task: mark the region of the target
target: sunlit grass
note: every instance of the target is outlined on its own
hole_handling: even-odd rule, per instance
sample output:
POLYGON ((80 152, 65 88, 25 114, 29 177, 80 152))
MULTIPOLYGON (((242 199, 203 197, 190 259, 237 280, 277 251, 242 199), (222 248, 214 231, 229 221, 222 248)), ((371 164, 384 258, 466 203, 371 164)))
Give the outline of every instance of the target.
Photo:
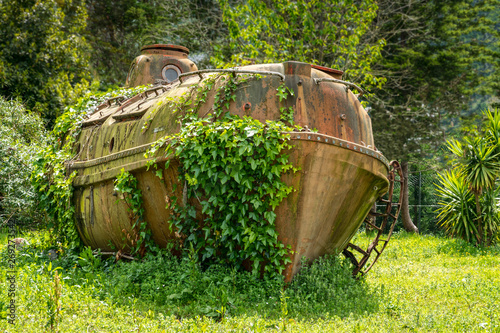
MULTIPOLYGON (((302 299, 298 299, 291 289, 285 291, 286 298, 280 297, 280 290, 260 290, 273 296, 267 303, 257 297, 253 302, 234 301, 236 309, 230 309, 223 318, 219 317, 209 318, 196 315, 191 317, 186 309, 178 311, 134 296, 115 297, 106 281, 110 277, 103 267, 98 273, 100 278, 86 280, 83 274, 78 275, 69 267, 61 274, 63 284, 59 332, 175 332, 181 331, 196 332, 270 332, 286 330, 292 332, 454 332, 458 331, 475 332, 500 332, 500 248, 480 249, 473 247, 462 241, 425 235, 423 236, 400 233, 394 235, 391 242, 379 261, 358 286, 351 286, 354 294, 347 293, 335 300, 344 304, 344 312, 320 298, 301 294, 302 299), (366 296, 356 294, 356 290, 366 290, 366 296), (359 304, 361 311, 356 310, 353 304, 359 304), (350 298, 356 298, 354 303, 350 298)), ((0 329, 12 332, 43 332, 48 319, 47 304, 51 292, 54 267, 49 267, 48 260, 41 257, 37 261, 18 266, 17 281, 17 320, 14 328, 4 319, 0 319, 0 329)), ((335 287, 335 283, 346 284, 341 278, 328 280, 315 272, 307 281, 316 284, 316 289, 335 287)), ((2 283, 1 300, 7 301, 5 278, 6 267, 2 265, 2 283)), ((369 242, 364 233, 357 235, 358 243, 369 242)), ((32 239, 32 245, 43 249, 43 241, 32 239)))

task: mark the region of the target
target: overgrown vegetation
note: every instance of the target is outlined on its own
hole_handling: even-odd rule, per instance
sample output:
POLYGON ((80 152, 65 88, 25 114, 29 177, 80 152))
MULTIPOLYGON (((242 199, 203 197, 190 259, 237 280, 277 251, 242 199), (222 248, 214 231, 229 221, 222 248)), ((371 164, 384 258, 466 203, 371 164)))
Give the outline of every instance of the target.
MULTIPOLYGON (((500 278, 496 269, 500 263, 500 250, 498 246, 489 248, 475 247, 460 239, 450 239, 399 233, 392 236, 391 242, 375 269, 364 280, 351 279, 349 263, 343 259, 328 257, 307 266, 287 288, 280 279, 257 279, 249 272, 239 272, 221 265, 214 265, 204 270, 195 256, 178 259, 163 251, 143 262, 118 262, 93 255, 87 248, 77 257, 66 254, 51 262, 48 257, 48 249, 53 248, 47 233, 27 233, 23 235, 31 244, 17 253, 17 318, 15 330, 45 331, 53 318, 54 329, 62 332, 138 330, 142 331, 189 332, 246 331, 266 332, 283 331, 300 332, 390 332, 413 331, 417 332, 482 331, 496 332, 500 327, 500 278), (59 302, 60 312, 49 312, 53 307, 51 302, 59 302)), ((363 244, 369 241, 361 232, 355 236, 357 243, 363 244)), ((7 289, 2 281, 1 300, 6 300, 7 289)), ((0 329, 11 329, 6 320, 0 320, 0 329)), ((5 275, 6 263, 2 260, 1 271, 5 275)), ((1 244, 5 244, 5 234, 1 234, 1 244)), ((4 245, 0 252, 3 258, 6 252, 4 245)), ((1 310, 5 317, 6 302, 1 310)))
POLYGON ((80 247, 80 239, 74 221, 74 208, 71 203, 73 190, 72 181, 76 173, 68 174, 64 163, 72 159, 78 153, 73 150, 73 145, 79 134, 83 118, 93 112, 94 108, 109 98, 123 95, 129 97, 145 90, 144 86, 127 89, 119 89, 103 93, 89 93, 78 101, 74 106, 68 107, 63 115, 58 118, 48 140, 48 144, 39 151, 36 159, 33 163, 33 171, 31 175, 31 180, 36 192, 39 206, 46 211, 49 217, 47 228, 53 228, 58 239, 67 243, 70 249, 80 247))
POLYGON ((138 181, 131 173, 127 172, 123 168, 115 180, 114 187, 115 190, 122 195, 122 198, 126 204, 134 235, 124 234, 124 243, 130 242, 132 244, 131 249, 131 254, 134 255, 138 253, 142 258, 147 250, 156 252, 157 248, 152 238, 151 229, 149 229, 147 223, 144 218, 144 211, 142 193, 138 186, 138 181))
MULTIPOLYGON (((297 170, 289 163, 286 151, 291 148, 286 132, 292 130, 280 121, 268 121, 264 124, 249 117, 241 118, 228 113, 229 103, 235 100, 238 86, 253 78, 246 76, 216 75, 206 79, 204 83, 174 102, 175 113, 179 114, 180 132, 168 135, 158 140, 146 155, 150 156, 174 156, 179 162, 179 184, 184 187, 183 198, 172 196, 167 205, 174 210, 170 222, 171 228, 181 235, 182 241, 179 245, 185 250, 195 252, 205 264, 216 262, 230 263, 239 269, 246 262, 252 264, 252 273, 280 274, 290 260, 287 256, 289 250, 279 241, 275 226, 276 215, 274 210, 293 189, 281 180, 282 175, 297 170), (219 83, 210 113, 203 118, 198 118, 198 109, 204 103, 208 92, 219 83), (201 217, 196 210, 197 205, 201 206, 201 217), (196 207, 188 201, 196 200, 196 207)), ((291 95, 281 84, 277 90, 280 102, 291 95)), ((162 178, 160 169, 157 174, 162 178)), ((168 161, 165 168, 169 167, 168 161)))
POLYGON ((0 1, 0 25, 2 29, 0 36, 0 95, 9 98, 20 98, 29 110, 38 112, 47 125, 52 127, 56 118, 60 115, 67 105, 75 103, 78 97, 82 95, 89 86, 90 76, 88 46, 82 35, 85 29, 87 14, 84 1, 79 0, 67 1, 37 0, 28 0, 24 1, 0 1))
POLYGON ((47 136, 43 123, 39 116, 26 110, 23 104, 17 100, 7 100, 0 96, 0 225, 4 225, 8 220, 15 220, 19 225, 32 226, 44 220, 43 210, 37 206, 36 194, 29 180, 36 158, 37 150, 45 148, 47 136))
POLYGON ((277 269, 280 274, 287 262, 285 256, 288 251, 278 240, 274 222, 277 216, 273 211, 292 189, 281 181, 282 174, 291 170, 292 166, 288 161, 288 156, 281 152, 291 147, 287 142, 288 135, 281 133, 286 130, 284 125, 273 121, 263 124, 256 120, 244 117, 212 122, 201 120, 187 123, 178 135, 172 135, 166 154, 175 154, 181 163, 180 178, 181 184, 185 184, 188 198, 197 199, 202 208, 202 223, 196 216, 195 207, 180 202, 183 198, 173 198, 174 212, 171 223, 178 232, 186 236, 183 244, 186 249, 193 247, 201 256, 202 260, 223 262, 227 261, 240 265, 246 260, 253 262, 253 272, 257 274, 262 269, 270 273, 277 269))

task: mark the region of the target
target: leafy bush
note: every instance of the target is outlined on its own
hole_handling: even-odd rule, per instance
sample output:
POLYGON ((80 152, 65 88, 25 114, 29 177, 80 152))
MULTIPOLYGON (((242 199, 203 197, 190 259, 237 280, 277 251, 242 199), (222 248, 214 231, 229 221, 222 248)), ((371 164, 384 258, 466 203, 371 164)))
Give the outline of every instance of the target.
POLYGON ((176 150, 175 154, 182 164, 180 174, 181 181, 189 183, 188 197, 200 198, 204 220, 201 229, 193 206, 177 207, 171 221, 179 232, 189 236, 185 241, 201 252, 203 260, 216 261, 228 261, 239 265, 245 260, 252 260, 254 274, 258 273, 263 263, 270 263, 262 267, 268 273, 281 272, 289 259, 285 257, 289 251, 278 240, 278 235, 275 230, 275 207, 292 191, 292 187, 286 185, 280 178, 282 174, 293 168, 283 151, 291 147, 288 143, 288 137, 281 132, 287 129, 282 123, 269 121, 264 124, 250 118, 234 117, 228 120, 209 123, 203 120, 188 123, 171 143, 176 150))
MULTIPOLYGON (((260 76, 247 76, 213 75, 197 86, 193 85, 190 92, 186 92, 172 103, 175 108, 173 112, 179 114, 180 131, 158 139, 147 152, 146 156, 172 156, 179 160, 178 180, 184 187, 183 199, 172 196, 167 208, 174 210, 169 223, 183 238, 179 244, 184 250, 192 248, 199 254, 204 264, 219 263, 231 263, 237 268, 250 263, 254 275, 263 274, 273 275, 280 274, 291 260, 287 255, 291 249, 279 241, 275 226, 276 214, 274 210, 293 189, 281 180, 282 175, 298 171, 290 162, 287 152, 292 147, 289 142, 290 136, 286 133, 293 129, 280 121, 267 121, 263 123, 248 116, 240 117, 229 113, 230 102, 236 100, 236 91, 241 84, 260 76), (202 118, 198 118, 198 111, 212 89, 218 85, 213 106, 208 114, 202 118), (201 219, 194 205, 188 203, 187 198, 197 201, 201 207, 201 219)), ((275 90, 280 102, 293 94, 283 83, 275 90)), ((289 120, 287 108, 281 107, 282 117, 289 120)), ((157 169, 156 174, 162 179, 162 171, 157 169)), ((149 166, 158 167, 152 159, 149 166)), ((169 167, 169 160, 164 167, 169 167)))
POLYGON ((47 135, 40 117, 26 110, 24 106, 18 101, 5 99, 0 96, 0 224, 10 218, 22 224, 29 224, 41 222, 44 218, 42 210, 37 208, 35 192, 29 180, 35 159, 36 151, 46 146, 47 135))

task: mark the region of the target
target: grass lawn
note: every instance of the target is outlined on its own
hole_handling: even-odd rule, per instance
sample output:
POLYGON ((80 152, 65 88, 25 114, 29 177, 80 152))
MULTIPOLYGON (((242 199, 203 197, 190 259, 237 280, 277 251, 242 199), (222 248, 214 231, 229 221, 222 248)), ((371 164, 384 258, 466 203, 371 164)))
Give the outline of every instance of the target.
MULTIPOLYGON (((1 235, 2 271, 0 330, 7 332, 38 332, 51 331, 50 322, 52 318, 54 331, 71 332, 289 332, 500 332, 500 247, 478 249, 458 240, 432 236, 399 233, 394 236, 379 261, 364 279, 357 281, 347 277, 346 260, 332 260, 313 266, 294 285, 284 289, 280 283, 271 281, 253 284, 246 274, 229 271, 202 271, 188 262, 180 275, 173 276, 170 272, 177 269, 173 266, 159 275, 154 272, 164 266, 152 260, 153 270, 147 271, 141 266, 128 264, 116 266, 109 261, 97 262, 87 258, 73 258, 74 265, 68 267, 68 262, 50 261, 44 252, 44 235, 28 234, 24 236, 32 242, 29 247, 17 253, 16 298, 16 325, 8 324, 6 317, 8 298, 6 251, 6 234, 1 235), (61 289, 60 301, 54 294, 55 270, 60 280, 61 289), (60 312, 55 310, 60 304, 60 312)), ((356 235, 357 243, 368 242, 363 233, 356 235)), ((172 265, 167 259, 164 265, 172 265)))

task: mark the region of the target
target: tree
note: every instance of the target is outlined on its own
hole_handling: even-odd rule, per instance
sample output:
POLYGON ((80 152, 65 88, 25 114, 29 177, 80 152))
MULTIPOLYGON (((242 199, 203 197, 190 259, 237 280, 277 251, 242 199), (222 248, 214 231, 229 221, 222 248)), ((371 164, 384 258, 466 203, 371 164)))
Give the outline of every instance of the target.
POLYGON ((492 95, 498 82, 498 37, 498 21, 494 21, 494 12, 498 10, 498 0, 483 0, 472 2, 457 0, 444 2, 412 1, 388 1, 384 0, 379 3, 379 11, 372 33, 377 38, 384 37, 387 43, 382 52, 384 59, 375 66, 374 70, 388 79, 384 87, 374 92, 375 97, 370 100, 372 122, 377 145, 390 159, 400 159, 404 173, 404 191, 406 200, 403 201, 402 216, 405 229, 412 231, 416 230, 409 213, 407 196, 408 192, 407 179, 409 162, 419 160, 428 153, 434 154, 447 135, 444 125, 451 126, 451 117, 460 117, 474 94, 492 95))
POLYGON ((229 30, 230 42, 226 45, 217 47, 212 62, 219 67, 250 64, 252 58, 261 63, 278 62, 294 60, 336 68, 345 71, 344 78, 363 84, 368 87, 380 87, 384 81, 383 77, 373 75, 371 68, 380 57, 384 43, 383 39, 371 39, 363 38, 370 28, 377 11, 377 2, 372 0, 361 0, 337 2, 300 0, 296 1, 280 0, 249 0, 244 3, 233 4, 226 0, 220 0, 223 13, 223 19, 229 30))
POLYGON ((104 87, 124 84, 126 76, 132 61, 140 52, 142 46, 150 44, 175 44, 184 46, 190 49, 190 56, 197 62, 198 66, 208 65, 213 45, 218 43, 224 34, 220 9, 216 0, 147 0, 139 2, 135 0, 87 0, 87 8, 88 14, 86 36, 91 46, 91 62, 94 74, 101 82, 104 87))
POLYGON ((155 25, 148 27, 145 37, 145 43, 171 43, 181 45, 187 47, 190 51, 190 56, 196 63, 198 68, 207 67, 211 67, 210 60, 216 46, 222 44, 227 38, 227 30, 223 23, 222 16, 222 11, 217 0, 163 0, 160 4, 161 12, 169 14, 160 16, 155 25))
POLYGON ((0 95, 10 98, 20 97, 28 109, 41 113, 44 120, 50 124, 62 111, 65 105, 75 100, 76 96, 87 86, 88 72, 86 49, 86 44, 81 34, 85 26, 85 9, 82 0, 53 1, 49 0, 24 0, 20 1, 0 1, 0 24, 1 28, 0 39, 0 95))
POLYGON ((140 50, 142 37, 149 22, 156 19, 159 10, 152 5, 152 1, 116 0, 103 1, 95 0, 86 1, 88 14, 85 35, 91 46, 91 62, 93 74, 104 86, 124 84, 131 61, 137 56, 140 50))

